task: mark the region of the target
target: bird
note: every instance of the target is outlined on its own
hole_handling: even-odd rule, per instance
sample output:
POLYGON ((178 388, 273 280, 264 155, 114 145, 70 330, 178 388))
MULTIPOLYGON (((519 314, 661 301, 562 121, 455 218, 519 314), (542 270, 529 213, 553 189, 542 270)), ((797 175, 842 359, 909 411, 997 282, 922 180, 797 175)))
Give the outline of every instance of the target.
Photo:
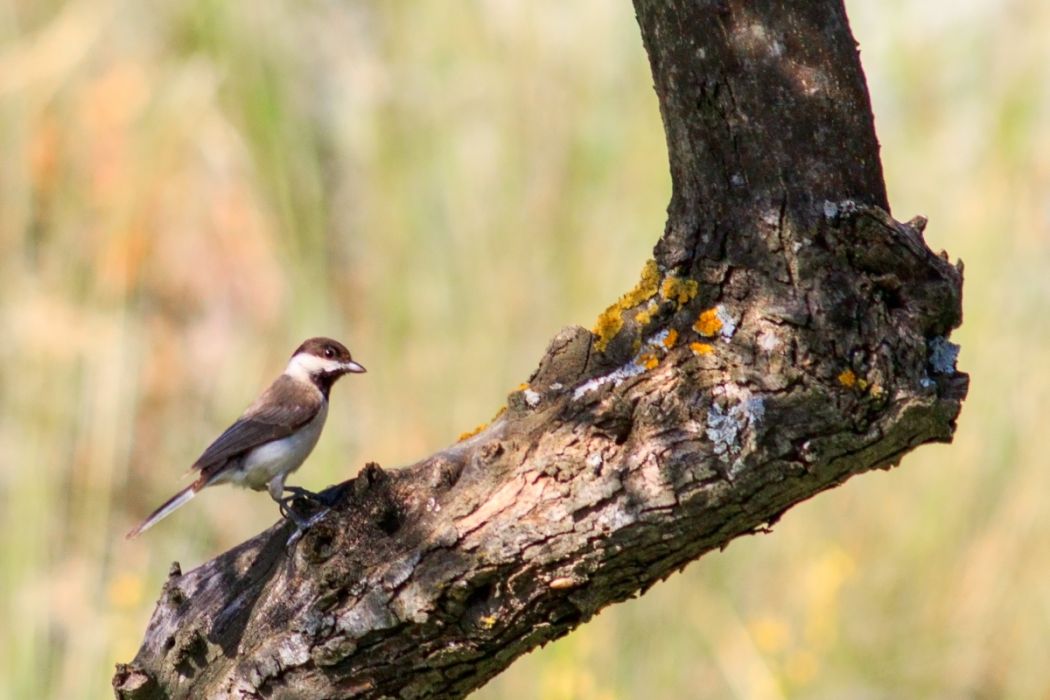
POLYGON ((327 416, 331 388, 340 377, 349 373, 364 373, 367 369, 353 360, 349 350, 339 342, 323 336, 306 339, 293 353, 284 371, 244 412, 240 417, 203 451, 189 471, 200 473, 194 482, 171 497, 125 536, 133 539, 188 502, 204 488, 228 483, 258 491, 267 490, 284 516, 294 521, 300 534, 310 523, 301 519, 291 507, 292 498, 301 497, 324 503, 321 496, 302 488, 284 485, 286 478, 301 466, 317 443, 327 416))

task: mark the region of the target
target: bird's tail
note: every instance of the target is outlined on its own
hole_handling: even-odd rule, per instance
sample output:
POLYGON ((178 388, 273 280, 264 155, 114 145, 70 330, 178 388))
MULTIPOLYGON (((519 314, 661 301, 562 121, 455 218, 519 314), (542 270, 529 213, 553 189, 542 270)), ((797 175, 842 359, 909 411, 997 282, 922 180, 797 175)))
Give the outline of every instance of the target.
POLYGON ((141 523, 133 529, 127 533, 126 538, 131 539, 137 536, 174 511, 192 499, 200 489, 199 481, 191 484, 177 493, 157 509, 141 523))

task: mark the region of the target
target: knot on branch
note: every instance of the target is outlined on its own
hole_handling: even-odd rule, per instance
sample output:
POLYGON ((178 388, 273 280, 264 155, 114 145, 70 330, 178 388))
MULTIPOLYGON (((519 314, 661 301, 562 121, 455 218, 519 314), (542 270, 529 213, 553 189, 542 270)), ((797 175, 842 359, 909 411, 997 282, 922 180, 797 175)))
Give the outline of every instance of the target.
POLYGON ((117 663, 112 683, 116 697, 120 700, 146 700, 157 696, 159 689, 156 679, 145 671, 138 668, 131 664, 117 663))
POLYGON ((911 316, 911 320, 927 337, 946 336, 962 322, 962 263, 951 264, 946 253, 934 254, 926 245, 922 235, 927 222, 923 216, 906 223, 897 222, 883 210, 876 207, 856 205, 848 201, 825 207, 825 213, 834 212, 829 218, 829 245, 848 251, 852 265, 870 278, 873 293, 895 309, 903 310, 911 316))

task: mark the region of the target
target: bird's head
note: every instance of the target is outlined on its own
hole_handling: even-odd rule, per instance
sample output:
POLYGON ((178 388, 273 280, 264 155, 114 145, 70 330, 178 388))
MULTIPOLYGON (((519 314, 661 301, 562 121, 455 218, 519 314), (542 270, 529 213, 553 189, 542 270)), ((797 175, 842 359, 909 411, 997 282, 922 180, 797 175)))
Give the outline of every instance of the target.
POLYGON ((298 379, 311 381, 319 386, 327 394, 327 388, 337 379, 346 373, 365 373, 365 368, 353 360, 349 351, 345 346, 337 341, 323 337, 315 337, 307 340, 300 345, 292 355, 287 367, 285 373, 298 379))

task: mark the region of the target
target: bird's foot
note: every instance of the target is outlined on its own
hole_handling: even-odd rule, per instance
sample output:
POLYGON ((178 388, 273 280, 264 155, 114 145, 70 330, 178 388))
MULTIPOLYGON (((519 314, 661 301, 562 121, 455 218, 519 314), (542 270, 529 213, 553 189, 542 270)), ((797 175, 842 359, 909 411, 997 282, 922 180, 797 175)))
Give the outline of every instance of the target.
POLYGON ((284 518, 293 522, 296 526, 296 530, 292 535, 287 542, 288 547, 300 539, 305 532, 315 524, 325 517, 331 509, 327 506, 321 506, 317 512, 307 518, 303 518, 295 509, 293 503, 295 499, 303 496, 303 494, 297 493, 277 500, 280 513, 284 518))
POLYGON ((292 520, 296 525, 296 529, 286 542, 286 546, 291 546, 297 542, 305 533, 310 528, 325 517, 331 510, 326 507, 320 510, 316 513, 305 520, 298 519, 297 517, 292 520))
POLYGON ((296 530, 288 540, 287 545, 292 545, 301 538, 305 531, 324 518, 338 501, 340 497, 339 489, 329 489, 324 492, 317 493, 301 487, 284 485, 282 490, 289 495, 274 499, 278 504, 281 515, 296 524, 296 530), (310 510, 317 509, 314 513, 305 519, 294 507, 298 498, 312 506, 310 510))
MULTIPOLYGON (((323 506, 329 507, 333 506, 338 498, 338 493, 314 492, 301 487, 284 485, 283 491, 293 495, 281 499, 281 501, 290 500, 299 497, 316 504, 323 506)), ((333 491, 333 489, 328 489, 328 491, 333 491)))
POLYGON ((301 517, 296 513, 293 507, 293 501, 298 497, 293 495, 275 500, 278 505, 280 514, 286 519, 291 520, 297 524, 303 522, 301 517))

